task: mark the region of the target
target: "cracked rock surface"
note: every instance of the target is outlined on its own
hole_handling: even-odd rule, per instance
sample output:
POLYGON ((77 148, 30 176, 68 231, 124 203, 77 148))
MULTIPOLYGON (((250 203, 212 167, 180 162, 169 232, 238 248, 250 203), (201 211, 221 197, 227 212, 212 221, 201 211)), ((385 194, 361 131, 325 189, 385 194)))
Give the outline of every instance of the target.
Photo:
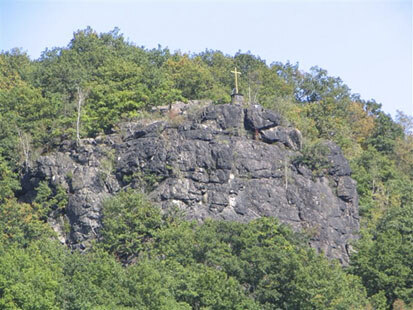
POLYGON ((208 218, 245 222, 263 216, 273 216, 294 229, 307 232, 311 237, 310 245, 332 258, 338 258, 344 265, 349 261, 348 252, 350 241, 356 237, 359 228, 358 201, 355 182, 351 177, 351 170, 339 147, 331 142, 325 143, 329 150, 330 169, 321 177, 314 177, 310 169, 293 161, 300 155, 302 137, 298 130, 285 124, 280 116, 257 105, 245 108, 237 105, 221 105, 196 106, 182 105, 171 117, 158 120, 122 124, 118 133, 94 139, 85 139, 80 147, 72 143, 63 144, 57 152, 39 158, 22 180, 23 190, 21 200, 32 201, 36 194, 35 188, 41 180, 48 180, 51 187, 62 186, 67 192, 69 198, 65 213, 60 215, 70 224, 70 232, 63 233, 62 220, 50 220, 51 224, 60 235, 62 241, 74 248, 84 248, 99 232, 102 201, 125 187, 131 187, 147 191, 151 199, 165 210, 174 206, 183 210, 187 218, 201 221, 208 218))

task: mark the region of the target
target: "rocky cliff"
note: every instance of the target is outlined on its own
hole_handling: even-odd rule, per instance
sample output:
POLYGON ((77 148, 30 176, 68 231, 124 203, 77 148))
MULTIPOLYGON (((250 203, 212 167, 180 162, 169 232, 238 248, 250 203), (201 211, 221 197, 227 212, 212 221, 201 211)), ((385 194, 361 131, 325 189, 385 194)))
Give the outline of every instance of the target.
POLYGON ((80 146, 70 142, 62 144, 57 152, 39 158, 22 180, 23 189, 21 200, 33 201, 39 181, 47 180, 52 188, 62 187, 68 194, 68 203, 65 210, 52 212, 50 222, 59 235, 62 241, 75 248, 84 248, 99 232, 102 201, 123 188, 131 187, 147 191, 151 199, 165 209, 175 206, 179 207, 189 219, 201 220, 208 218, 245 222, 261 216, 274 216, 294 229, 304 231, 311 235, 311 245, 329 257, 337 258, 343 263, 348 262, 349 241, 354 238, 359 228, 358 205, 355 183, 350 176, 351 170, 339 147, 332 143, 326 143, 329 166, 324 176, 317 176, 307 167, 295 160, 301 156, 301 135, 298 130, 285 124, 279 115, 258 106, 243 107, 236 105, 202 105, 198 103, 176 105, 161 118, 121 124, 119 130, 114 134, 94 139, 85 139, 80 146))

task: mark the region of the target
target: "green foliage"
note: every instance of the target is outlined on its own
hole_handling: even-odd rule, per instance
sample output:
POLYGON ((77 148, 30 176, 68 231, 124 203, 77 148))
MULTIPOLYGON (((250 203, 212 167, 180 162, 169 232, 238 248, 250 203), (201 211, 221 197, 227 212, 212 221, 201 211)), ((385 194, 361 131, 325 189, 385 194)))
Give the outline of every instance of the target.
POLYGON ((10 167, 8 167, 8 163, 0 156, 0 204, 4 202, 7 199, 14 197, 14 192, 19 189, 20 189, 20 185, 16 174, 11 171, 10 167))
POLYGON ((63 273, 64 277, 60 289, 59 302, 63 309, 103 309, 103 307, 108 307, 105 309, 115 309, 127 295, 127 291, 121 282, 125 281, 125 270, 109 255, 100 251, 96 251, 85 254, 75 253, 67 255, 63 258, 63 273))
POLYGON ((199 57, 191 59, 186 55, 181 57, 177 55, 175 57, 171 58, 164 64, 166 72, 172 81, 174 81, 174 88, 181 90, 184 97, 188 99, 200 99, 209 98, 208 94, 213 86, 213 78, 207 66, 203 63, 199 57))
MULTIPOLYGON (((297 64, 274 63, 269 66, 257 56, 239 52, 233 56, 210 50, 197 54, 187 55, 160 48, 148 50, 129 43, 117 29, 99 34, 89 27, 76 32, 67 46, 44 51, 39 59, 33 61, 19 49, 0 53, 0 305, 4 309, 330 309, 362 309, 365 305, 364 288, 360 286, 359 275, 367 291, 372 308, 381 309, 412 306, 411 239, 413 192, 413 137, 411 117, 400 114, 394 122, 374 100, 364 101, 350 91, 340 78, 329 76, 326 70, 314 66, 308 73, 300 71, 297 64), (308 249, 300 238, 271 219, 263 219, 246 224, 209 221, 200 225, 164 215, 141 194, 125 192, 104 204, 102 238, 91 252, 83 255, 67 252, 55 243, 46 241, 54 235, 45 222, 51 209, 65 212, 67 197, 65 190, 46 181, 40 182, 33 205, 18 202, 13 196, 20 191, 19 178, 39 154, 50 152, 64 139, 75 139, 77 112, 78 88, 86 95, 80 117, 81 138, 112 132, 118 122, 133 120, 157 105, 165 105, 177 100, 210 98, 215 103, 228 103, 234 83, 231 71, 236 67, 241 71, 240 90, 249 104, 259 103, 280 113, 301 131, 308 141, 296 162, 309 166, 316 176, 322 176, 329 167, 323 140, 332 140, 339 145, 350 162, 358 186, 363 234, 353 259, 350 275, 308 249), (135 264, 123 268, 118 261, 135 264)), ((148 185, 148 192, 159 180, 153 174, 133 175, 124 182, 140 182, 148 185)), ((107 173, 113 169, 109 153, 103 164, 107 173)))
POLYGON ((31 241, 41 239, 45 237, 50 237, 53 235, 50 227, 41 220, 41 216, 33 206, 23 203, 19 203, 14 199, 8 199, 0 204, 0 244, 16 244, 20 246, 25 246, 31 242, 31 241))
POLYGON ((61 211, 66 207, 68 201, 68 197, 66 191, 59 185, 56 186, 56 189, 52 189, 49 185, 49 181, 41 181, 36 189, 36 196, 34 200, 34 206, 37 210, 37 212, 42 219, 47 219, 47 217, 53 209, 61 211))
POLYGON ((302 164, 310 168, 314 175, 318 177, 325 175, 330 167, 330 162, 327 156, 329 155, 329 149, 326 144, 322 141, 315 141, 317 142, 312 142, 305 144, 302 150, 301 155, 295 158, 294 163, 298 165, 302 164))
POLYGON ((376 226, 373 233, 365 233, 358 245, 358 252, 352 257, 352 273, 360 276, 368 292, 369 296, 385 295, 387 302, 387 306, 391 306, 396 299, 400 299, 408 304, 413 305, 413 241, 413 205, 401 207, 390 209, 376 226))
POLYGON ((28 309, 32 310, 51 309, 61 309, 57 303, 60 287, 60 282, 63 278, 60 253, 62 251, 45 239, 40 242, 35 242, 24 248, 13 246, 6 249, 0 243, 0 309, 28 309))
MULTIPOLYGON (((246 224, 215 221, 210 220, 200 225, 168 216, 161 219, 160 210, 146 202, 140 193, 126 192, 104 204, 104 224, 101 245, 125 262, 137 261, 128 271, 138 269, 141 276, 147 272, 140 268, 152 268, 151 275, 158 278, 165 285, 154 284, 155 291, 163 292, 164 296, 172 296, 178 302, 188 305, 193 309, 203 308, 220 309, 273 309, 289 307, 303 309, 348 309, 349 305, 356 309, 362 309, 366 303, 364 288, 357 277, 345 274, 338 265, 332 264, 305 246, 305 239, 295 234, 284 226, 280 226, 275 219, 265 218, 246 224), (137 258, 131 260, 132 255, 137 258)), ((139 285, 139 290, 145 290, 146 286, 139 285)), ((152 300, 147 300, 144 304, 151 304, 152 300)))
MULTIPOLYGON (((339 266, 331 265, 324 259, 305 247, 300 239, 284 226, 280 226, 273 218, 263 218, 248 224, 212 221, 208 221, 204 224, 195 228, 191 236, 188 225, 179 237, 171 237, 161 241, 159 250, 168 257, 182 257, 182 264, 200 263, 223 271, 238 281, 246 290, 246 294, 254 299, 264 309, 290 308, 309 309, 346 309, 350 305, 360 309, 364 303, 364 291, 357 278, 353 278, 344 274, 339 266), (345 294, 351 294, 351 299, 347 298, 345 294), (192 249, 188 244, 194 244, 192 249)), ((168 233, 168 236, 176 236, 168 233)))
POLYGON ((388 154, 393 152, 397 139, 403 136, 403 130, 401 126, 397 124, 392 120, 390 116, 382 112, 379 112, 375 120, 376 125, 374 131, 369 139, 368 143, 375 147, 379 151, 388 154))
MULTIPOLYGON (((163 178, 163 177, 154 173, 137 171, 135 173, 128 175, 125 174, 122 179, 123 183, 126 184, 138 184, 139 188, 142 188, 145 192, 149 193, 155 189, 155 188, 163 178)), ((165 168, 172 171, 173 167, 169 166, 165 168)))
POLYGON ((135 193, 131 191, 121 192, 117 197, 108 200, 104 203, 103 210, 102 228, 101 232, 103 248, 112 253, 115 253, 120 259, 126 259, 129 257, 138 255, 145 247, 145 243, 150 242, 153 237, 155 232, 161 226, 161 217, 160 210, 152 205, 143 194, 135 193))

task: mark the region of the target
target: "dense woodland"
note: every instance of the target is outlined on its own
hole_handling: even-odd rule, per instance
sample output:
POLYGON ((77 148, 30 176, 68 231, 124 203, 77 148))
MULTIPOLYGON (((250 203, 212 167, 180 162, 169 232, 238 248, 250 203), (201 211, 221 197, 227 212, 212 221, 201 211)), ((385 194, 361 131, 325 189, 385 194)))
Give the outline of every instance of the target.
POLYGON ((101 35, 89 28, 76 32, 67 47, 46 49, 38 60, 32 60, 22 51, 18 49, 0 53, 0 309, 391 309, 411 309, 413 305, 413 118, 399 112, 395 119, 382 111, 379 102, 363 100, 338 78, 329 76, 325 70, 315 67, 308 72, 301 71, 296 64, 273 63, 269 65, 257 56, 240 52, 232 56, 210 50, 197 54, 187 54, 160 48, 149 50, 126 41, 117 29, 101 35), (315 171, 324 169, 322 141, 328 139, 339 144, 353 169, 353 178, 357 180, 362 226, 360 239, 355 244, 350 266, 344 267, 317 254, 307 246, 307 237, 293 232, 273 219, 264 218, 245 224, 209 220, 202 224, 184 221, 178 211, 164 214, 141 193, 126 190, 104 204, 102 236, 87 253, 72 252, 58 242, 46 221, 49 211, 58 208, 64 210, 67 199, 65 192, 53 192, 41 182, 34 204, 19 203, 19 178, 38 156, 52 152, 62 141, 108 134, 116 130, 118 122, 147 117, 152 107, 192 99, 209 99, 218 104, 230 102, 234 67, 241 71, 240 88, 248 103, 258 103, 281 114, 302 132, 305 139, 302 160, 315 171), (134 257, 133 261, 125 264, 126 257, 134 257))

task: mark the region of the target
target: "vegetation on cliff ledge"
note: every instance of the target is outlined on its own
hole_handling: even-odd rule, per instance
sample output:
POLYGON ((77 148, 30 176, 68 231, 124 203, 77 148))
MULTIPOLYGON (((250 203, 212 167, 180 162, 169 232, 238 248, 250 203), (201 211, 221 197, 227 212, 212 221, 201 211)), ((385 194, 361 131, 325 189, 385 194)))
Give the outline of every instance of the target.
POLYGON ((413 303, 413 119, 400 112, 394 121, 374 100, 366 101, 350 91, 340 78, 328 76, 327 71, 314 66, 308 73, 299 70, 298 65, 277 63, 268 65, 257 56, 240 52, 233 56, 210 50, 190 55, 161 48, 149 50, 127 42, 117 29, 100 35, 89 28, 76 32, 67 47, 46 50, 38 60, 32 60, 19 49, 0 53, 0 308, 5 309, 408 309, 413 303), (102 237, 86 254, 73 253, 53 239, 53 233, 46 222, 47 212, 54 208, 64 208, 64 193, 50 193, 44 187, 41 196, 33 205, 18 202, 19 180, 25 169, 37 156, 51 151, 64 140, 91 137, 112 132, 120 121, 145 117, 152 107, 167 104, 177 100, 210 99, 216 104, 229 102, 233 82, 231 72, 235 66, 243 73, 240 86, 247 103, 259 103, 280 113, 300 130, 305 138, 306 159, 318 158, 320 141, 328 139, 336 142, 349 160, 358 186, 362 224, 361 236, 350 266, 345 269, 315 253, 306 246, 305 237, 296 235, 273 219, 266 218, 246 224, 208 221, 201 225, 183 221, 176 215, 161 216, 160 211, 139 194, 126 191, 107 203, 104 210, 102 237))

